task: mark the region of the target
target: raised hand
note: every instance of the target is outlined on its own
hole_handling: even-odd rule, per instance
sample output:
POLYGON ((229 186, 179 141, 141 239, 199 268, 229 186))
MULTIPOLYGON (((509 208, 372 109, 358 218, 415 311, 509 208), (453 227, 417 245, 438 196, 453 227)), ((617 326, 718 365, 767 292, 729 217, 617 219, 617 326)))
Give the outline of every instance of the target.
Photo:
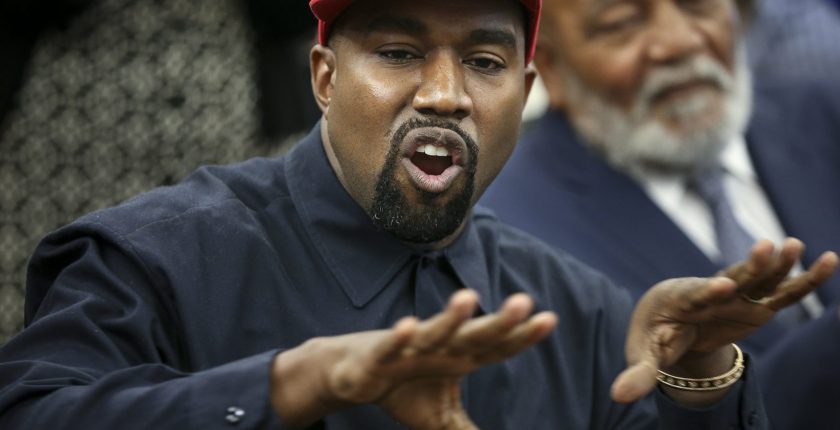
POLYGON ((272 404, 287 423, 305 425, 332 411, 354 404, 375 403, 396 419, 412 429, 474 429, 460 402, 459 382, 463 376, 482 366, 509 358, 542 339, 553 329, 557 320, 553 313, 545 312, 529 317, 533 306, 531 299, 523 294, 511 296, 497 313, 471 319, 477 305, 477 295, 468 289, 454 294, 444 312, 424 322, 410 316, 397 322, 393 328, 311 340, 300 347, 282 354, 276 359, 273 380, 272 404))
MULTIPOLYGON (((729 267, 716 278, 688 278, 668 280, 656 285, 644 295, 638 304, 632 318, 626 346, 628 367, 614 382, 612 396, 618 402, 629 402, 639 399, 655 387, 657 369, 685 377, 696 378, 711 377, 725 372, 733 365, 734 351, 728 344, 744 338, 772 318, 775 312, 796 302, 814 290, 830 276, 838 266, 838 256, 832 252, 825 253, 806 271, 794 277, 786 277, 803 251, 803 244, 795 239, 787 239, 778 253, 770 241, 758 241, 747 261, 729 267)), ((710 403, 725 395, 726 389, 701 395, 672 392, 668 392, 698 405, 710 403)))

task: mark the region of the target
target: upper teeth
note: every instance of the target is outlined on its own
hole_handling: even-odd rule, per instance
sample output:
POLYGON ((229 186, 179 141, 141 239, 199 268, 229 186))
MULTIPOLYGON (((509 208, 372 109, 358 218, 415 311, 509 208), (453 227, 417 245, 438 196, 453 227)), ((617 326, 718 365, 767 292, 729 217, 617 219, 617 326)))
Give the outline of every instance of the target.
POLYGON ((433 144, 424 144, 426 145, 421 145, 417 148, 417 152, 425 153, 426 155, 435 156, 451 156, 449 151, 446 147, 431 145, 433 144))

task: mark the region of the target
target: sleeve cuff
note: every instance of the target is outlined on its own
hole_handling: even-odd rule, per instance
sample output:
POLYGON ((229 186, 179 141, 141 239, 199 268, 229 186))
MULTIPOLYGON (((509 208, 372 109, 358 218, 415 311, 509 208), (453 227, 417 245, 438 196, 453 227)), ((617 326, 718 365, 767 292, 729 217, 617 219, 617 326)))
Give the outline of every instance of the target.
POLYGON ((660 389, 656 390, 655 398, 659 412, 660 422, 660 428, 665 429, 697 430, 714 429, 747 429, 751 430, 768 429, 769 427, 757 381, 749 355, 745 354, 747 363, 745 372, 740 381, 736 383, 726 396, 718 403, 709 407, 700 409, 683 407, 672 400, 660 389))
POLYGON ((195 385, 189 399, 191 428, 282 429, 280 417, 275 412, 270 403, 270 372, 275 356, 281 351, 273 350, 200 372, 196 375, 201 382, 195 385))

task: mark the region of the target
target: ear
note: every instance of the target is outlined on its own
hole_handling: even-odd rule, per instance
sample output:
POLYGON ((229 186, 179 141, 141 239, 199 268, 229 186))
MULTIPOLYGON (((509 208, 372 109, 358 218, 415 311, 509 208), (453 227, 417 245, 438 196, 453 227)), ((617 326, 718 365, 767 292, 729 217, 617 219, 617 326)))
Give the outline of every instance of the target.
POLYGON ((533 87, 533 85, 537 76, 537 70, 535 69, 533 64, 529 64, 529 65, 525 67, 524 73, 525 83, 525 96, 524 100, 528 100, 529 95, 533 87))
POLYGON ((314 96, 317 103, 323 114, 327 114, 334 84, 336 65, 336 59, 335 52, 328 47, 317 44, 310 50, 310 60, 311 82, 314 96))
POLYGON ((566 96, 566 81, 564 78, 561 61, 555 53, 554 47, 550 45, 550 42, 544 42, 541 40, 537 47, 533 62, 539 72, 540 77, 546 89, 548 97, 549 107, 553 109, 564 109, 567 103, 566 96))

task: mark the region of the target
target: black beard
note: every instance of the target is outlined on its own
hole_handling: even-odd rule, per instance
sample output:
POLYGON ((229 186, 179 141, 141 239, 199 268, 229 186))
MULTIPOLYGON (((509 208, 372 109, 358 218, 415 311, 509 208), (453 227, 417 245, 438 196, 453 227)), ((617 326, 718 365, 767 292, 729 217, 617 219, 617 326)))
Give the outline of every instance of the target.
POLYGON ((437 242, 453 234, 462 223, 471 207, 471 203, 474 190, 474 180, 478 158, 478 148, 474 140, 458 126, 440 119, 412 119, 400 126, 393 136, 385 164, 379 176, 375 187, 373 200, 369 213, 374 223, 402 241, 421 244, 437 242), (420 190, 420 204, 414 205, 409 203, 397 183, 395 173, 398 164, 401 144, 407 133, 414 129, 423 127, 435 127, 448 129, 459 134, 466 144, 469 155, 467 163, 464 167, 466 182, 462 190, 441 208, 437 208, 432 204, 437 194, 420 190))

